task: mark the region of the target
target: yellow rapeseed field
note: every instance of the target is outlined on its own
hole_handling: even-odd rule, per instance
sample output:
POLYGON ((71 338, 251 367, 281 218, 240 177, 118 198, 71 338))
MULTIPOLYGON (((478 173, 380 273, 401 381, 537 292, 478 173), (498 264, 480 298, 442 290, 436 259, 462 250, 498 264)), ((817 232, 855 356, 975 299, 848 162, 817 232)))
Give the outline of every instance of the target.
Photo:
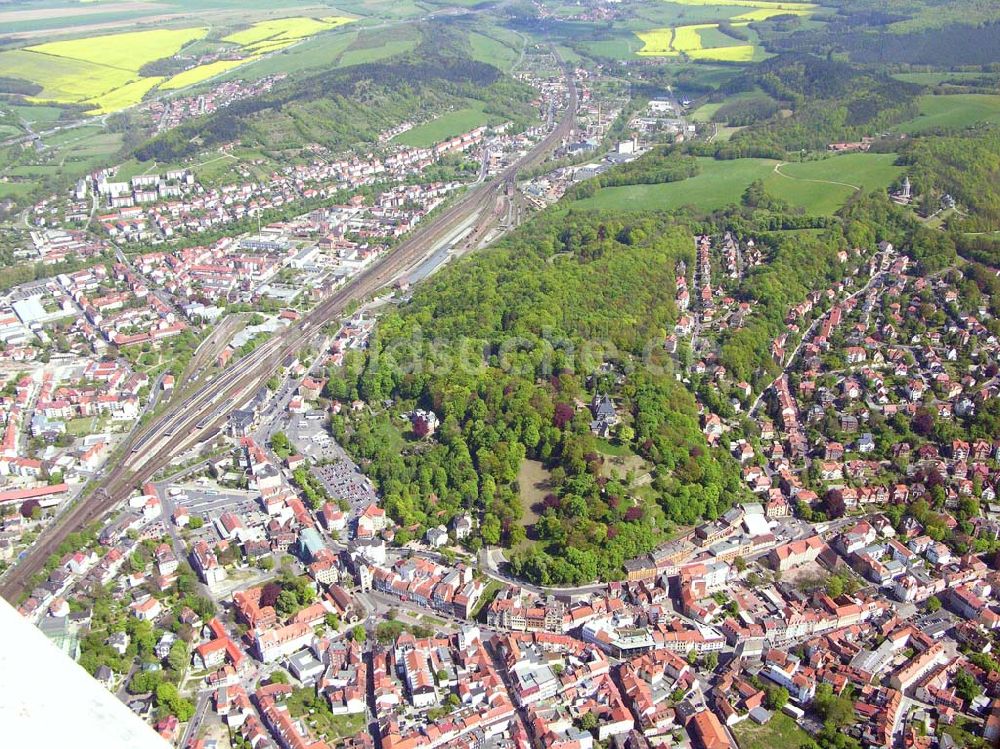
POLYGON ((689 52, 702 49, 703 47, 701 38, 699 31, 706 29, 716 28, 717 24, 695 24, 675 28, 673 47, 677 52, 689 52))
POLYGON ((355 19, 338 16, 327 17, 322 20, 301 16, 257 22, 247 29, 235 32, 223 38, 223 41, 237 44, 252 49, 262 43, 282 41, 293 41, 303 39, 323 31, 327 31, 350 22, 355 19))
POLYGON ((739 46, 719 47, 688 51, 687 53, 692 59, 743 62, 752 61, 755 49, 754 45, 737 45, 739 46))
POLYGON ((32 82, 42 86, 42 91, 34 97, 35 100, 74 103, 97 96, 124 85, 136 77, 132 72, 100 65, 21 50, 0 51, 0 76, 8 76, 32 82))
POLYGON ((73 40, 52 42, 28 47, 27 51, 83 61, 134 72, 147 63, 172 56, 190 42, 203 37, 207 32, 207 28, 187 28, 183 29, 161 29, 96 36, 73 40))
POLYGON ((98 115, 117 111, 133 105, 139 103, 150 90, 165 78, 153 76, 139 79, 100 96, 82 102, 95 106, 86 114, 98 115))
POLYGON ((258 58, 249 57, 244 59, 234 60, 222 60, 197 66, 181 72, 168 79, 161 85, 162 89, 170 90, 182 88, 201 82, 234 68, 243 65, 258 58))
POLYGON ((698 6, 703 5, 725 7, 745 7, 769 9, 783 8, 806 9, 814 9, 817 5, 806 2, 783 2, 775 0, 667 0, 673 4, 698 6))
POLYGON ((31 101, 89 105, 88 114, 103 114, 137 104, 154 88, 173 90, 196 84, 256 59, 262 54, 279 50, 320 32, 336 28, 356 20, 342 16, 331 16, 320 19, 299 16, 262 22, 228 36, 223 40, 241 45, 244 58, 239 60, 222 60, 194 67, 171 77, 141 77, 138 71, 147 63, 174 56, 191 42, 206 37, 208 28, 161 29, 102 35, 35 45, 21 49, 0 52, 0 76, 8 76, 35 83, 43 88, 31 101))
POLYGON ((810 14, 812 6, 804 7, 789 6, 782 8, 757 8, 733 17, 729 20, 736 21, 763 21, 781 15, 794 15, 801 16, 810 14))
POLYGON ((643 41, 644 45, 637 53, 642 56, 676 56, 682 53, 692 59, 741 62, 752 60, 755 53, 755 45, 749 44, 714 47, 704 47, 701 31, 718 28, 718 24, 707 23, 682 26, 674 28, 655 29, 648 32, 637 32, 637 36, 643 41))
POLYGON ((637 32, 637 35, 644 44, 643 48, 637 54, 649 56, 674 56, 678 54, 673 48, 674 29, 670 28, 662 28, 643 32, 637 32))

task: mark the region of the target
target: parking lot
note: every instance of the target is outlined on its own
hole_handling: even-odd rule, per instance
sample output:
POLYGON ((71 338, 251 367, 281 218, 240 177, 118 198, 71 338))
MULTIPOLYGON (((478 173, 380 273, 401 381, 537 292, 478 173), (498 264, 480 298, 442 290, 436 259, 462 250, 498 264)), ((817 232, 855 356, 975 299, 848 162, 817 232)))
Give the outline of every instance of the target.
POLYGON ((180 492, 169 497, 173 505, 186 507, 193 516, 201 516, 208 522, 228 511, 238 514, 248 527, 267 521, 256 498, 258 493, 243 490, 215 488, 213 484, 185 483, 170 486, 168 492, 180 492))
POLYGON ((290 416, 284 427, 285 434, 300 453, 315 462, 327 460, 333 460, 343 457, 343 452, 330 435, 326 425, 326 416, 321 412, 311 412, 306 414, 295 414, 290 416))
POLYGON ((323 484, 333 497, 346 499, 350 504, 353 511, 358 510, 377 500, 377 496, 369 479, 362 474, 355 464, 344 456, 331 464, 313 467, 312 472, 323 484))

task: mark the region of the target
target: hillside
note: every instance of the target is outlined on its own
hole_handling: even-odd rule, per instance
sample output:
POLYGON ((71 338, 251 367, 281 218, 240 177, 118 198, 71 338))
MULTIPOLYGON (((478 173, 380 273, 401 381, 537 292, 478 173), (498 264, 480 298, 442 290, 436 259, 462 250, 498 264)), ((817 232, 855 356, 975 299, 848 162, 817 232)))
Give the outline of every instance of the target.
POLYGON ((332 372, 331 396, 361 397, 373 405, 393 400, 389 409, 335 418, 333 431, 364 463, 385 496, 384 506, 410 536, 467 510, 482 514, 482 542, 516 547, 514 570, 537 583, 575 583, 620 576, 623 561, 656 545, 675 527, 717 515, 739 496, 739 472, 727 454, 709 448, 701 432, 695 399, 675 378, 662 342, 679 315, 673 303, 675 264, 694 260, 690 235, 663 217, 622 220, 572 214, 566 217, 541 216, 499 245, 443 271, 415 293, 412 302, 381 319, 378 336, 363 362, 332 372), (589 403, 598 392, 611 395, 621 421, 610 442, 591 435, 589 403), (529 489, 514 482, 526 458, 541 462, 547 479, 540 503, 524 502, 529 489), (434 437, 420 437, 400 415, 414 408, 433 409, 443 421, 434 437))
POLYGON ((530 112, 525 106, 532 92, 491 65, 455 55, 442 55, 423 48, 416 54, 379 62, 361 64, 290 81, 261 96, 236 103, 205 118, 190 121, 141 145, 134 154, 141 160, 171 161, 185 158, 213 146, 240 139, 244 145, 268 151, 292 150, 316 143, 333 149, 363 141, 374 141, 378 133, 405 120, 427 119, 451 105, 462 109, 470 98, 484 103, 483 110, 491 121, 528 119, 530 112))

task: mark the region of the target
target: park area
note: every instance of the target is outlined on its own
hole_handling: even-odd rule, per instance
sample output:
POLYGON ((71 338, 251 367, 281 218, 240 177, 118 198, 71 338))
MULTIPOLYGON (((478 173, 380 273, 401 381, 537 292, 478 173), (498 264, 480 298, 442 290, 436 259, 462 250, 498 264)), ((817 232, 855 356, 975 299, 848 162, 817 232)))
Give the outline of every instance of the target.
POLYGON ((718 160, 708 157, 699 158, 699 174, 678 182, 621 186, 600 189, 595 195, 573 203, 573 208, 620 210, 674 210, 690 205, 701 211, 711 211, 739 202, 744 191, 754 180, 762 180, 769 194, 811 214, 821 215, 835 212, 854 192, 887 188, 903 169, 894 165, 895 154, 849 154, 814 161, 783 163, 768 159, 752 159, 718 160))

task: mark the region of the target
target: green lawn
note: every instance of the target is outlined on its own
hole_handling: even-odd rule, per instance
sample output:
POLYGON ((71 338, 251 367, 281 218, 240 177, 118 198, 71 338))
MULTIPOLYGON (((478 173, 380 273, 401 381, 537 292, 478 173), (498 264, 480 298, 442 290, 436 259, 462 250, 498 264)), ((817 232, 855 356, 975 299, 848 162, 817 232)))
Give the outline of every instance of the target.
POLYGON ((59 119, 64 110, 58 107, 41 105, 33 106, 24 105, 11 107, 18 115, 30 123, 43 122, 53 122, 59 119))
POLYGON ((702 210, 714 210, 738 201, 747 185, 755 179, 764 179, 772 172, 777 161, 765 159, 744 159, 721 161, 707 157, 699 159, 701 171, 697 176, 680 182, 646 185, 635 185, 605 188, 593 196, 572 204, 574 208, 620 210, 673 210, 690 205, 702 210))
POLYGON ((409 27, 404 26, 388 31, 368 31, 362 32, 351 46, 340 57, 339 66, 344 67, 358 64, 374 62, 407 52, 414 48, 419 40, 409 27))
POLYGON ((891 76, 894 78, 906 82, 930 86, 938 85, 944 81, 953 80, 960 81, 975 80, 984 76, 983 72, 952 72, 937 71, 931 72, 898 73, 891 76))
POLYGON ((715 113, 722 107, 725 102, 720 102, 707 103, 699 107, 690 113, 690 119, 696 122, 700 122, 705 123, 710 122, 715 113))
POLYGON ((771 194, 792 204, 801 206, 811 213, 823 214, 836 212, 856 190, 850 184, 867 192, 885 188, 902 173, 903 168, 894 165, 895 154, 869 154, 860 153, 841 155, 817 161, 784 164, 779 172, 770 174, 765 181, 766 188, 771 194))
POLYGON ((509 70, 517 60, 520 54, 521 41, 519 37, 514 36, 509 40, 498 38, 500 35, 491 31, 490 34, 475 32, 469 33, 469 40, 473 59, 491 64, 503 70, 509 70))
POLYGON ((291 73, 302 70, 329 68, 338 64, 345 50, 355 42, 359 33, 352 23, 330 33, 325 33, 255 62, 232 69, 217 80, 241 79, 252 80, 279 73, 291 73))
POLYGON ((777 712, 768 723, 760 726, 748 719, 741 722, 731 728, 740 749, 796 749, 809 743, 810 739, 809 735, 798 726, 792 718, 777 712))
POLYGON ((34 184, 26 182, 0 182, 0 199, 11 198, 18 199, 31 193, 35 186, 34 184))
POLYGON ((76 437, 87 436, 95 431, 95 420, 91 417, 81 417, 66 422, 67 433, 76 437))
POLYGON ((444 140, 469 131, 480 125, 486 124, 488 118, 483 109, 483 102, 470 102, 471 106, 449 112, 399 135, 393 141, 400 144, 415 147, 427 147, 444 140))
POLYGON ((850 154, 811 162, 783 164, 777 173, 774 168, 779 162, 767 159, 716 160, 708 157, 699 159, 700 173, 695 177, 679 182, 604 188, 592 197, 573 203, 575 208, 621 210, 672 210, 691 205, 702 211, 714 210, 739 201, 745 188, 754 180, 761 179, 770 193, 813 214, 827 214, 836 210, 856 191, 854 185, 866 191, 887 187, 902 169, 893 165, 894 154, 850 154))
POLYGON ((620 457, 629 456, 633 454, 629 447, 603 438, 596 438, 596 442, 600 453, 610 456, 616 456, 620 457))
POLYGON ((919 97, 918 102, 920 110, 919 116, 896 127, 902 133, 917 133, 939 128, 962 128, 985 122, 993 124, 1000 124, 1000 95, 980 94, 956 94, 954 95, 928 95, 919 97))

